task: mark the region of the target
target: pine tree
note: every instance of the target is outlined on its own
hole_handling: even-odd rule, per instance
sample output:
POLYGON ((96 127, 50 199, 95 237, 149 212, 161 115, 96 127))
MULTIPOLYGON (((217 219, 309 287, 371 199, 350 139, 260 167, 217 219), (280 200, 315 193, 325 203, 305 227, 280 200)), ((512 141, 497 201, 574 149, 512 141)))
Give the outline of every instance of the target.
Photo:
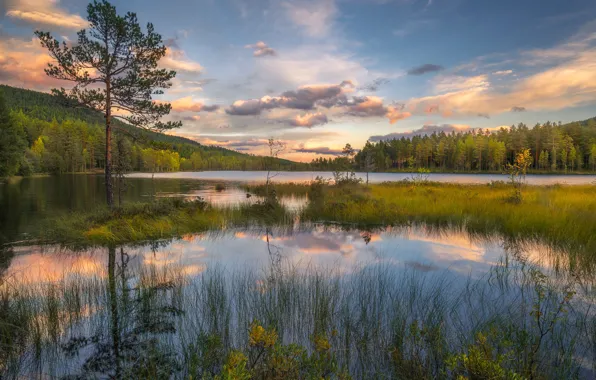
POLYGON ((118 16, 115 7, 105 0, 101 1, 96 0, 87 7, 90 28, 79 31, 77 43, 70 47, 65 43, 61 44, 47 32, 35 31, 42 45, 46 48, 57 63, 50 63, 45 71, 48 76, 58 79, 74 82, 75 86, 68 92, 63 88, 52 92, 74 106, 82 106, 103 112, 105 120, 105 180, 107 203, 111 208, 113 204, 112 169, 111 164, 112 118, 120 118, 133 125, 150 129, 161 130, 179 127, 180 123, 160 123, 159 119, 170 112, 171 104, 152 102, 152 95, 161 93, 171 86, 170 80, 175 77, 176 72, 158 68, 158 62, 167 52, 160 35, 155 32, 152 23, 147 23, 147 34, 143 33, 135 13, 128 13, 124 16, 118 16), (112 111, 120 111, 116 115, 112 111))
POLYGON ((0 177, 5 177, 15 175, 18 171, 22 160, 23 160, 26 147, 26 135, 21 125, 14 122, 9 110, 6 106, 3 95, 0 92, 0 177))

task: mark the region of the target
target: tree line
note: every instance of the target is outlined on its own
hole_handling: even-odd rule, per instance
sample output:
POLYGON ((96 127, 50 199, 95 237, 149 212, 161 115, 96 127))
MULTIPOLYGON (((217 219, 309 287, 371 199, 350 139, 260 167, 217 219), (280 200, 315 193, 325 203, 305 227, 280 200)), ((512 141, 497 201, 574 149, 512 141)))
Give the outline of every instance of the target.
MULTIPOLYGON (((4 106, 4 111, 0 110, 3 120, 10 120, 11 126, 2 127, 0 138, 0 145, 8 147, 2 151, 7 154, 12 148, 12 159, 0 161, 0 176, 23 175, 42 173, 58 174, 80 172, 93 172, 105 169, 105 133, 102 125, 64 118, 60 122, 55 119, 48 121, 32 117, 19 110, 9 110, 4 106)), ((265 170, 272 166, 275 170, 301 170, 308 169, 308 164, 302 164, 284 160, 267 161, 264 157, 243 154, 224 149, 183 142, 170 142, 150 140, 145 138, 134 138, 126 133, 117 131, 112 136, 111 152, 116 171, 121 172, 139 171, 146 172, 192 171, 209 170, 265 170)))
POLYGON ((562 173, 596 171, 596 117, 589 120, 565 124, 548 122, 543 124, 537 124, 531 128, 522 123, 494 131, 478 129, 461 132, 442 132, 426 135, 396 138, 374 142, 367 141, 364 147, 352 157, 345 154, 334 159, 318 158, 311 162, 311 168, 315 170, 340 170, 349 165, 357 170, 369 171, 414 170, 423 168, 435 171, 500 172, 509 164, 513 163, 517 153, 529 149, 532 160, 529 170, 562 173))

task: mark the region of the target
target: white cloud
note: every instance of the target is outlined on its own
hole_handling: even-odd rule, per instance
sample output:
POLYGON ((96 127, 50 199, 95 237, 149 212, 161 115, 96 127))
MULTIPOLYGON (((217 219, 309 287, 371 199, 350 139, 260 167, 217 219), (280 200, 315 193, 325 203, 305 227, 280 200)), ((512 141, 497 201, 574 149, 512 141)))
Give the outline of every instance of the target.
MULTIPOLYGON (((461 75, 439 76, 433 83, 432 91, 435 95, 411 99, 407 103, 407 109, 414 114, 440 113, 444 116, 468 116, 491 115, 527 109, 534 111, 547 110, 551 111, 592 104, 596 104, 596 31, 596 24, 591 24, 592 29, 586 29, 566 42, 547 49, 536 49, 523 52, 517 57, 513 57, 518 64, 534 66, 534 72, 524 76, 517 73, 516 79, 512 78, 512 69, 490 72, 500 78, 497 86, 492 82, 486 74, 470 76, 461 75)), ((476 71, 483 66, 475 66, 476 71)))
POLYGON ((188 58, 183 50, 176 49, 169 46, 166 50, 166 55, 160 60, 160 64, 164 67, 170 69, 182 71, 192 73, 200 73, 203 71, 203 67, 197 62, 193 61, 188 58))
POLYGON ((247 48, 254 49, 253 54, 255 57, 274 56, 276 55, 276 51, 272 48, 268 46, 265 42, 261 41, 260 41, 255 44, 247 45, 244 47, 247 48))
POLYGON ((69 13, 58 6, 58 0, 8 0, 6 16, 36 25, 42 24, 55 26, 70 29, 80 29, 84 28, 89 24, 81 16, 69 13))
POLYGON ((279 50, 278 58, 274 60, 258 60, 255 69, 259 76, 269 87, 281 90, 314 83, 339 83, 346 79, 354 80, 355 84, 369 81, 379 76, 371 72, 349 54, 338 52, 334 46, 328 45, 306 45, 295 49, 279 50))
POLYGON ((510 75, 513 73, 513 70, 503 70, 499 71, 493 72, 493 75, 503 76, 510 75))

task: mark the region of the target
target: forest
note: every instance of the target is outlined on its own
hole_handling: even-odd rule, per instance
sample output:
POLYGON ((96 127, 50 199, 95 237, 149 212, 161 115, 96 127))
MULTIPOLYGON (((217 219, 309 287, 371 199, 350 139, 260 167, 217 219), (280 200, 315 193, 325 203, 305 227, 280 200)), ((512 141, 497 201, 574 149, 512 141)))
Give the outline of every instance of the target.
MULTIPOLYGON (((353 164, 358 170, 369 171, 409 171, 419 169, 428 169, 432 171, 459 172, 502 172, 508 163, 512 163, 516 154, 526 149, 531 149, 532 164, 529 170, 535 172, 569 173, 591 172, 596 170, 596 117, 588 120, 565 124, 548 122, 530 127, 522 123, 494 131, 474 129, 465 132, 435 133, 428 135, 386 140, 375 143, 367 141, 364 147, 353 156, 353 164)), ((313 170, 326 170, 344 167, 351 159, 349 148, 346 155, 331 159, 319 158, 312 161, 311 166, 313 170)))
MULTIPOLYGON (((5 145, 9 145, 17 149, 18 161, 9 168, 2 169, 4 175, 46 173, 58 174, 62 173, 87 172, 103 169, 105 164, 105 133, 101 114, 89 109, 79 108, 69 108, 61 104, 52 95, 6 86, 0 86, 0 95, 4 94, 6 105, 4 113, 8 113, 12 126, 12 142, 8 141, 8 133, 1 137, 5 145)), ((217 170, 263 170, 270 167, 280 170, 293 170, 306 169, 308 165, 281 159, 271 159, 245 154, 219 147, 203 145, 189 139, 140 129, 115 120, 112 149, 113 160, 116 172, 140 171, 151 172, 217 170)))

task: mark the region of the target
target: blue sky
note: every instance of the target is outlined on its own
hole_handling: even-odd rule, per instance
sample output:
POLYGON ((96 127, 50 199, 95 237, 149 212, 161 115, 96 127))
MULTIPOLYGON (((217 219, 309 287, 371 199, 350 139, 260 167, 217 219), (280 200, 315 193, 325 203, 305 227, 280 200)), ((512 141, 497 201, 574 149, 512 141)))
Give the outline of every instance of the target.
MULTIPOLYGON (((494 1, 484 0, 202 0, 113 0, 119 12, 135 11, 143 23, 151 21, 168 45, 168 54, 161 64, 179 72, 172 88, 161 98, 173 103, 172 120, 182 120, 184 124, 175 134, 252 153, 264 153, 264 141, 272 136, 287 143, 283 157, 306 161, 340 149, 347 141, 359 148, 369 137, 429 130, 465 130, 471 128, 494 128, 520 122, 570 121, 596 117, 596 3, 591 0, 494 1)), ((77 30, 85 26, 86 0, 0 0, 0 82, 43 91, 65 84, 46 78, 42 68, 50 61, 33 37, 34 29, 48 30, 60 39, 72 40, 77 30)))

